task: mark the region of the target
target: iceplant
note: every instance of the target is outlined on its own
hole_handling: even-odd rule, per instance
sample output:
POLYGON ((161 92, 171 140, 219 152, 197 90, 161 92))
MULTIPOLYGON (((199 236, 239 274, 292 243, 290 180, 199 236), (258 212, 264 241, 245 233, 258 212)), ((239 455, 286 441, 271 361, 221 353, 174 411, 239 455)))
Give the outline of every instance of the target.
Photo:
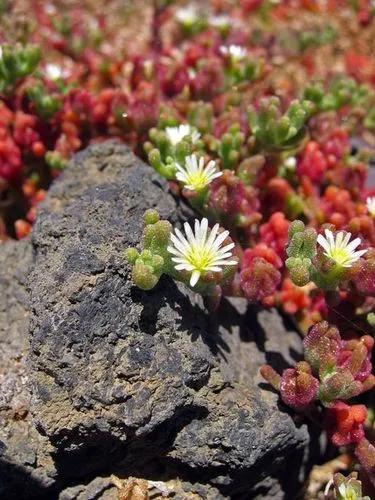
POLYGON ((228 266, 237 265, 237 261, 232 259, 233 255, 232 250, 235 245, 233 242, 223 246, 224 241, 230 235, 228 230, 219 233, 219 224, 217 224, 210 230, 208 227, 208 220, 204 217, 201 221, 195 220, 194 231, 188 223, 184 224, 185 235, 176 227, 175 234, 171 233, 171 243, 167 248, 168 252, 173 255, 172 260, 175 264, 176 271, 186 271, 190 273, 190 286, 194 287, 204 272, 221 272, 224 266, 228 266))
POLYGON ((178 22, 184 25, 192 25, 198 21, 199 19, 199 13, 197 7, 192 4, 185 7, 182 7, 176 10, 175 15, 176 18, 178 22))
POLYGON ((368 197, 366 201, 366 204, 368 212, 371 216, 375 218, 375 196, 371 197, 368 197))
POLYGON ((198 159, 197 155, 193 154, 185 157, 185 165, 182 166, 176 162, 176 179, 182 183, 185 189, 192 191, 200 192, 210 184, 215 179, 221 176, 222 172, 217 170, 215 161, 211 160, 205 165, 204 157, 202 156, 198 159))
POLYGON ((45 74, 48 79, 53 80, 58 80, 66 76, 64 73, 63 69, 59 65, 52 63, 48 63, 45 67, 45 74))
POLYGON ((338 492, 338 498, 344 500, 355 500, 359 499, 357 492, 352 485, 343 483, 337 488, 338 492))
POLYGON ((227 282, 233 275, 238 262, 232 251, 235 245, 230 238, 229 232, 220 229, 218 224, 209 230, 207 218, 195 221, 194 228, 185 222, 183 232, 176 228, 173 233, 171 224, 165 220, 160 220, 158 212, 150 208, 144 215, 145 226, 142 238, 140 252, 135 248, 128 248, 125 253, 126 258, 132 266, 132 278, 135 285, 144 290, 153 289, 163 274, 169 275, 175 279, 189 285, 204 296, 217 296, 220 286, 227 282))
POLYGON ((198 141, 200 137, 200 133, 195 129, 188 124, 183 124, 178 126, 172 127, 166 127, 165 131, 170 142, 174 146, 181 142, 186 136, 190 136, 193 144, 194 144, 198 141))
POLYGON ((231 22, 231 18, 229 16, 222 14, 218 14, 220 15, 210 15, 208 19, 208 21, 211 26, 215 28, 222 29, 228 28, 231 22))
POLYGON ((151 166, 161 175, 169 180, 176 180, 176 162, 184 166, 186 157, 192 154, 194 150, 199 150, 203 146, 200 140, 201 135, 196 128, 187 123, 174 126, 168 126, 163 129, 153 128, 149 131, 151 142, 146 142, 144 146, 145 150, 148 154, 148 159, 151 166))
POLYGON ((348 279, 355 279, 355 275, 362 266, 364 259, 359 260, 369 249, 357 249, 363 241, 359 238, 351 240, 352 234, 345 231, 339 231, 334 233, 327 228, 324 234, 317 235, 316 231, 312 228, 306 228, 302 221, 296 220, 289 225, 289 239, 286 251, 288 257, 285 262, 286 266, 289 270, 292 281, 298 286, 306 286, 311 280, 322 290, 331 291, 336 290, 348 279), (317 243, 323 251, 317 253, 317 243), (361 262, 359 267, 355 264, 361 262))
POLYGON ((357 238, 350 242, 351 233, 346 233, 342 231, 338 232, 335 237, 331 230, 325 229, 325 237, 320 234, 317 239, 318 244, 324 249, 324 255, 334 261, 338 265, 344 267, 351 267, 357 260, 367 252, 367 249, 355 251, 356 249, 361 243, 361 239, 357 238))
POLYGON ((366 496, 363 496, 362 489, 362 484, 360 480, 358 480, 358 472, 353 472, 348 476, 346 477, 339 473, 334 474, 333 478, 328 482, 324 492, 325 497, 328 498, 330 489, 332 485, 334 485, 335 491, 335 500, 370 500, 370 497, 366 496))
POLYGON ((232 45, 228 46, 221 46, 220 48, 220 52, 225 56, 231 57, 230 58, 232 62, 237 62, 241 61, 245 58, 247 54, 246 50, 242 47, 237 45, 232 45))
POLYGON ((286 158, 284 162, 285 167, 291 170, 295 170, 297 163, 296 157, 294 156, 290 156, 286 158))

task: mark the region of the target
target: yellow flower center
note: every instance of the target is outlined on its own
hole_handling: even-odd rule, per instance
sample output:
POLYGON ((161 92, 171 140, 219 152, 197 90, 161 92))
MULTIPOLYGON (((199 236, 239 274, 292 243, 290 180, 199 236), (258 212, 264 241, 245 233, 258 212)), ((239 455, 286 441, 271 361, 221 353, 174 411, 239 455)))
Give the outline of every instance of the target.
POLYGON ((187 261, 199 271, 203 271, 213 263, 214 259, 214 255, 211 250, 201 246, 195 245, 189 249, 189 251, 186 256, 187 261))
POLYGON ((345 264, 350 257, 351 256, 347 249, 343 248, 333 248, 330 253, 330 257, 337 263, 341 265, 345 264))
POLYGON ((209 180, 207 176, 204 172, 195 172, 197 173, 192 173, 187 175, 187 180, 186 184, 194 187, 196 191, 202 190, 204 188, 209 184, 209 180))

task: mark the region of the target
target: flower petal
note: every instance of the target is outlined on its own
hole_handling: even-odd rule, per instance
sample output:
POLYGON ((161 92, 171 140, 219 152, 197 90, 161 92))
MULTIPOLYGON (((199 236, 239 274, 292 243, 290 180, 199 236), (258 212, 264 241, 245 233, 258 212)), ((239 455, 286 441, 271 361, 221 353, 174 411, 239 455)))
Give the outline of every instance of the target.
POLYGON ((329 243, 323 235, 319 234, 317 238, 317 242, 321 245, 326 252, 328 252, 330 251, 330 247, 329 243))
POLYGON ((198 270, 194 270, 191 275, 190 281, 190 285, 193 287, 195 286, 198 281, 200 277, 200 272, 198 270))

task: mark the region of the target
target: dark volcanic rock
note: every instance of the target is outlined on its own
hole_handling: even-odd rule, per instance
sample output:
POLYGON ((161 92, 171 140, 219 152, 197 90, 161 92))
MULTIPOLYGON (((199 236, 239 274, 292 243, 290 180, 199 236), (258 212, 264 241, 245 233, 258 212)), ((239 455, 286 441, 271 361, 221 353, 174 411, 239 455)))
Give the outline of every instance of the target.
POLYGON ((131 499, 142 498, 139 492, 148 493, 149 497, 153 499, 172 498, 175 500, 199 500, 203 498, 206 500, 213 500, 221 497, 217 491, 211 491, 207 488, 197 485, 194 486, 189 483, 182 482, 178 479, 172 479, 165 482, 159 481, 154 481, 130 477, 123 479, 113 476, 108 477, 97 477, 88 483, 69 487, 60 492, 57 500, 119 500, 119 498, 130 498, 129 493, 129 486, 136 485, 141 486, 140 490, 132 491, 131 499), (196 490, 194 493, 191 492, 192 488, 196 490))
POLYGON ((7 242, 0 245, 0 436, 0 498, 41 498, 54 482, 53 477, 55 473, 53 462, 50 456, 51 447, 47 439, 41 436, 36 430, 30 416, 30 395, 26 360, 27 344, 28 297, 25 284, 32 260, 31 242, 26 239, 19 242, 7 242))
POLYGON ((110 478, 98 477, 86 484, 69 487, 59 493, 59 500, 92 500, 96 499, 107 500, 118 500, 118 491, 112 482, 110 478))
POLYGON ((154 207, 175 224, 182 216, 165 184, 124 146, 107 143, 91 147, 77 156, 60 179, 53 185, 41 210, 32 234, 34 260, 29 282, 31 307, 29 372, 33 388, 32 412, 38 429, 56 449, 53 456, 60 481, 81 484, 83 478, 114 473, 122 477, 130 475, 158 480, 169 480, 178 477, 202 498, 293 498, 299 483, 298 475, 303 473, 310 438, 306 425, 297 425, 283 407, 279 409, 276 395, 259 387, 258 366, 267 359, 280 367, 301 348, 298 336, 285 326, 277 312, 248 309, 245 303, 224 301, 218 316, 214 317, 206 313, 199 298, 185 288, 164 277, 152 292, 143 292, 132 286, 122 254, 125 248, 138 243, 141 232, 141 221, 144 209, 154 207))

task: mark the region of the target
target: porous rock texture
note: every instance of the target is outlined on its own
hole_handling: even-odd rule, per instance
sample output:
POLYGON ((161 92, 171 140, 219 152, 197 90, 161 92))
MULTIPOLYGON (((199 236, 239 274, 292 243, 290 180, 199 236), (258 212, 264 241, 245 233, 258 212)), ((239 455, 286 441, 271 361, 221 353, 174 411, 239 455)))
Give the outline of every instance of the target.
POLYGON ((30 389, 28 383, 27 356, 28 296, 26 288, 26 281, 32 260, 32 251, 30 241, 25 239, 20 242, 7 242, 0 245, 0 498, 39 498, 40 492, 47 492, 54 483, 55 469, 50 453, 52 448, 47 439, 36 430, 30 415, 30 389))
POLYGON ((290 415, 270 389, 261 383, 257 368, 266 361, 281 369, 300 356, 301 342, 298 336, 276 311, 264 311, 248 306, 241 300, 223 301, 217 314, 208 314, 198 296, 166 277, 150 292, 139 291, 131 284, 129 268, 123 257, 124 248, 139 244, 144 209, 154 207, 175 225, 188 215, 168 192, 166 184, 123 145, 110 142, 92 146, 74 158, 65 172, 53 185, 39 213, 31 238, 32 261, 28 275, 29 307, 27 376, 32 390, 30 406, 34 424, 40 436, 48 445, 48 455, 52 461, 49 476, 60 498, 106 498, 113 489, 106 479, 112 474, 122 478, 132 476, 170 483, 178 478, 179 488, 173 498, 294 498, 306 472, 314 447, 307 426, 290 415))

